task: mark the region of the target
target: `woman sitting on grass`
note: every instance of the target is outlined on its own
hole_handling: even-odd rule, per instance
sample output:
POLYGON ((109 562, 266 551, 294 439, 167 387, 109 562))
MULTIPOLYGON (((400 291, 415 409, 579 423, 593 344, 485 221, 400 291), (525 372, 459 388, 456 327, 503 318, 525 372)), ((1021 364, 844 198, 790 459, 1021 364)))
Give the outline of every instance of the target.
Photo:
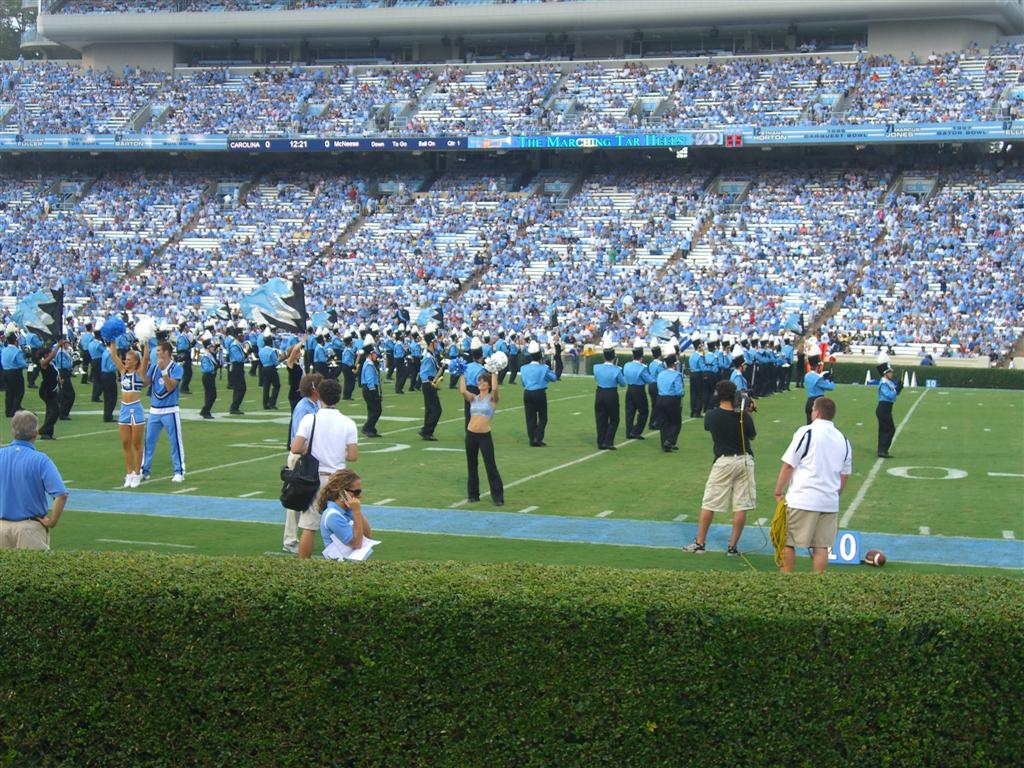
POLYGON ((369 538, 372 534, 371 528, 361 509, 360 497, 362 492, 361 479, 353 470, 341 469, 331 475, 321 490, 318 501, 318 507, 321 513, 320 530, 325 548, 331 544, 332 534, 338 538, 343 544, 355 550, 362 548, 364 537, 369 538))

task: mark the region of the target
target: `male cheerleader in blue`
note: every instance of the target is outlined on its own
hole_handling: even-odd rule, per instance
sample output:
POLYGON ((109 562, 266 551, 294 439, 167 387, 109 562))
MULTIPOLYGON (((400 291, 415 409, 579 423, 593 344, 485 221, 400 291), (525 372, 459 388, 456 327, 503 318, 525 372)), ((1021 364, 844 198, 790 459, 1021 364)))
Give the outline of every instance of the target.
POLYGON ((142 472, 144 481, 149 479, 152 462, 160 432, 166 427, 170 441, 171 457, 175 473, 171 482, 180 483, 184 481, 185 469, 185 458, 179 409, 179 384, 183 375, 183 367, 172 360, 173 349, 169 342, 160 342, 156 349, 156 361, 150 365, 147 371, 147 380, 152 382, 151 403, 145 436, 145 445, 142 472))

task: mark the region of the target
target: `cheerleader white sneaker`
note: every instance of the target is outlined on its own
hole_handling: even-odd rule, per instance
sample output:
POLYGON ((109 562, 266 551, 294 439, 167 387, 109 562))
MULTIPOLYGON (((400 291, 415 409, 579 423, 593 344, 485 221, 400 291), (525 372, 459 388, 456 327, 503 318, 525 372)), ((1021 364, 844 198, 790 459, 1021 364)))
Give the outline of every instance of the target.
POLYGON ((136 476, 132 473, 128 473, 130 474, 126 474, 123 487, 126 488, 130 488, 134 486, 132 484, 136 476))
POLYGON ((180 474, 175 474, 172 478, 171 482, 176 483, 184 483, 184 475, 179 473, 180 474))
POLYGON ((137 488, 140 486, 142 478, 140 474, 134 474, 132 477, 131 488, 137 488))

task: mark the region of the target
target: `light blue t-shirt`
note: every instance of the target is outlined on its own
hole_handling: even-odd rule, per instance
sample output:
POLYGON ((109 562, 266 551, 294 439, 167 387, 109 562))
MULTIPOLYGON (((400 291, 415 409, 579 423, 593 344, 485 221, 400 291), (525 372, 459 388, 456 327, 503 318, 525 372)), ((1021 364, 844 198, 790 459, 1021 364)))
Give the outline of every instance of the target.
POLYGON ((48 512, 48 498, 66 494, 67 490, 53 461, 45 454, 37 450, 31 442, 14 440, 11 444, 0 449, 0 519, 13 522, 46 516, 48 512))
POLYGON ((325 547, 331 543, 331 534, 335 535, 344 544, 349 545, 354 535, 354 524, 352 514, 350 510, 342 508, 334 501, 329 501, 321 518, 320 529, 322 539, 325 547))
POLYGON ((302 420, 306 415, 315 414, 319 409, 319 405, 304 396, 296 405, 292 415, 290 427, 290 436, 289 441, 294 440, 298 427, 302 420))

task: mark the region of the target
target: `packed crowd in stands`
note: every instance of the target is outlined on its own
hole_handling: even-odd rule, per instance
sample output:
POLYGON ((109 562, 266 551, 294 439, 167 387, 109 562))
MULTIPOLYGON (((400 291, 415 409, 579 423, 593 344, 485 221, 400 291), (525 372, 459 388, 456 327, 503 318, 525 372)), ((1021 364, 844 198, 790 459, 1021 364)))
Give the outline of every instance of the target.
POLYGON ((300 66, 238 71, 221 68, 180 69, 171 74, 126 69, 118 73, 92 71, 58 63, 22 62, 0 63, 0 129, 22 133, 205 133, 247 135, 417 135, 426 133, 491 135, 691 129, 742 124, 775 125, 993 119, 1024 114, 1024 46, 999 48, 994 54, 973 48, 954 54, 904 62, 862 54, 857 61, 840 62, 820 57, 702 59, 692 65, 649 66, 641 62, 618 63, 489 65, 481 67, 404 67, 300 66))
POLYGON ((861 279, 844 302, 838 318, 855 339, 869 343, 927 343, 948 346, 953 357, 1009 348, 1019 336, 1024 310, 1024 297, 1019 280, 1024 263, 1024 175, 1020 168, 984 163, 974 168, 949 172, 937 194, 927 199, 892 199, 878 215, 886 233, 877 257, 866 263, 861 279))
POLYGON ((579 340, 611 339, 623 344, 647 332, 654 319, 678 320, 683 328, 736 333, 779 329, 793 312, 811 319, 826 302, 842 299, 833 327, 854 343, 947 346, 953 355, 1005 353, 1022 334, 1023 293, 1018 278, 1024 267, 1024 170, 1015 165, 979 164, 962 168, 936 169, 937 191, 930 196, 894 194, 895 168, 752 169, 748 176, 658 168, 534 173, 511 164, 454 171, 436 178, 372 173, 290 173, 259 178, 178 173, 116 173, 97 178, 26 174, 0 177, 0 314, 9 313, 18 297, 57 282, 64 284, 69 305, 94 316, 124 310, 198 321, 225 302, 235 302, 270 277, 303 274, 310 311, 337 309, 344 324, 390 317, 397 306, 417 311, 437 306, 453 326, 467 321, 477 327, 540 330, 557 321, 560 331, 579 340))

